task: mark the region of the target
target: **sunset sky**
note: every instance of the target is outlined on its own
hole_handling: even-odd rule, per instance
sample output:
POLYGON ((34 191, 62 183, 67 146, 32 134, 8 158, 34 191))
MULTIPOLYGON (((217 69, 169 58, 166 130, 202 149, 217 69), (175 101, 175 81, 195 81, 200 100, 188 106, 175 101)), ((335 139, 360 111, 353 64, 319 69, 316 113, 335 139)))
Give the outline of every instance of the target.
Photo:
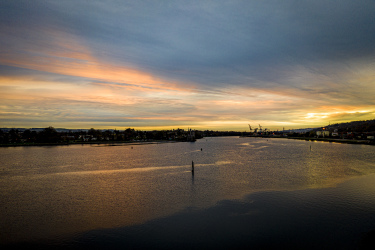
POLYGON ((1 0, 0 8, 0 127, 32 128, 52 126, 56 128, 139 129, 161 129, 184 128, 246 131, 249 124, 275 130, 324 126, 330 123, 375 119, 375 1, 331 0, 302 1, 298 0, 230 1, 82 1, 71 0, 41 1, 1 0))

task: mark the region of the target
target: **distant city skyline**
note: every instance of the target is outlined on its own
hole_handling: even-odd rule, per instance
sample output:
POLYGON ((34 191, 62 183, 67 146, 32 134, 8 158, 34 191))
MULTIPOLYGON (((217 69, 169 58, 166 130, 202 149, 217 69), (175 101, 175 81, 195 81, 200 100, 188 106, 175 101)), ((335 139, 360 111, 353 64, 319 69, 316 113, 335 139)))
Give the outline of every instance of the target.
POLYGON ((335 123, 375 119, 375 2, 370 0, 350 1, 289 1, 246 1, 51 1, 15 1, 5 0, 0 2, 0 127, 37 128, 49 127, 75 129, 121 129, 131 128, 143 130, 186 129, 229 131, 249 131, 248 125, 276 130, 320 127, 335 123))

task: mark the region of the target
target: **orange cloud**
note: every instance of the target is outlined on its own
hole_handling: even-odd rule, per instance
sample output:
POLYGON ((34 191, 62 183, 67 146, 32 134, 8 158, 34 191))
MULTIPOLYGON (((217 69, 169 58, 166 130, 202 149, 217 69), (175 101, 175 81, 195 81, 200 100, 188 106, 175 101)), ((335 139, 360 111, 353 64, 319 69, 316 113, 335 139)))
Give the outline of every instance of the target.
MULTIPOLYGON (((164 81, 148 72, 114 63, 98 57, 90 48, 87 42, 72 34, 61 30, 41 29, 42 41, 25 41, 13 51, 1 51, 0 64, 65 75, 86 78, 85 84, 54 81, 46 79, 38 80, 31 76, 1 77, 0 81, 2 105, 2 116, 10 120, 16 115, 47 120, 61 111, 76 118, 85 115, 82 119, 103 120, 103 116, 116 120, 115 124, 131 119, 135 121, 133 126, 142 127, 149 123, 154 127, 172 123, 200 128, 210 128, 247 127, 247 123, 260 123, 268 127, 286 125, 297 127, 309 124, 328 124, 329 119, 350 119, 360 114, 369 116, 374 114, 374 108, 370 102, 367 106, 362 104, 343 105, 346 96, 357 95, 356 100, 361 100, 360 96, 373 95, 373 71, 368 66, 358 75, 346 73, 349 91, 338 88, 340 79, 321 78, 327 83, 327 88, 321 84, 315 84, 316 78, 302 69, 295 75, 301 75, 293 84, 284 86, 271 83, 272 88, 250 87, 227 86, 225 89, 205 87, 199 89, 182 82, 164 81), (298 88, 299 81, 308 81, 303 83, 305 88, 298 88), (38 111, 42 106, 49 106, 42 112, 38 111), (340 99, 340 104, 335 103, 332 98, 340 99), (337 91, 338 95, 333 95, 329 91, 337 91), (350 85, 362 87, 357 88, 350 85)), ((16 37, 13 31, 6 35, 16 37)), ((102 121, 103 125, 111 122, 102 121)), ((361 99, 373 100, 370 97, 361 99)))
POLYGON ((123 83, 140 87, 145 87, 154 90, 183 90, 176 85, 178 84, 163 81, 149 73, 132 68, 104 61, 104 59, 95 57, 88 46, 86 46, 84 41, 73 35, 65 32, 56 30, 45 29, 41 31, 43 37, 48 37, 48 41, 45 41, 41 44, 36 44, 31 41, 23 48, 19 48, 16 50, 4 53, 0 59, 0 64, 5 65, 59 74, 86 78, 108 82, 112 82, 123 83))

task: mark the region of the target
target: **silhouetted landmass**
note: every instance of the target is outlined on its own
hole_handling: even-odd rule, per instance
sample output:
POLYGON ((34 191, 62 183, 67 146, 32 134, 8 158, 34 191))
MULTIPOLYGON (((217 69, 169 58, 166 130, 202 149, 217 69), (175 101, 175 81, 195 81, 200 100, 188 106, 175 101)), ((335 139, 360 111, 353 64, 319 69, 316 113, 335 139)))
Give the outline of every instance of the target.
POLYGON ((344 123, 339 123, 330 125, 323 127, 312 129, 309 131, 302 133, 291 132, 287 133, 287 137, 291 139, 295 139, 314 140, 332 142, 346 143, 357 144, 362 144, 375 145, 375 120, 368 120, 366 121, 356 121, 344 123))
POLYGON ((326 128, 331 131, 333 131, 337 128, 338 132, 355 132, 360 133, 375 132, 375 118, 374 120, 356 121, 349 122, 345 123, 340 123, 329 125, 326 128))
POLYGON ((375 118, 374 120, 358 121, 343 123, 332 124, 325 127, 306 129, 282 131, 268 131, 249 132, 227 131, 219 131, 207 130, 203 131, 187 129, 187 130, 182 129, 146 131, 136 130, 132 128, 128 128, 124 130, 116 130, 111 129, 107 130, 93 129, 67 129, 50 127, 44 128, 4 128, 0 129, 0 144, 4 146, 15 145, 40 145, 63 144, 86 143, 120 142, 149 141, 193 141, 205 137, 228 136, 240 136, 273 137, 304 138, 308 139, 315 138, 322 140, 335 139, 370 140, 371 144, 375 133, 375 118), (324 136, 320 136, 322 130, 330 133, 324 136))
POLYGON ((306 137, 329 138, 353 139, 369 139, 366 137, 370 137, 375 135, 375 120, 367 120, 365 121, 355 121, 344 123, 339 123, 330 125, 323 127, 311 129, 310 131, 302 133, 297 133, 292 131, 288 133, 288 137, 306 137), (325 131, 330 134, 327 135, 319 135, 319 133, 325 131))
POLYGON ((123 142, 146 141, 158 141, 162 140, 173 141, 193 141, 196 139, 202 138, 202 134, 198 131, 191 131, 193 130, 186 131, 182 129, 157 131, 140 131, 129 128, 125 130, 97 130, 93 128, 86 130, 81 129, 77 130, 60 129, 56 129, 52 127, 48 127, 43 129, 13 129, 0 129, 0 143, 3 145, 11 145, 15 144, 20 145, 31 145, 36 144, 40 145, 57 144, 88 143, 111 142, 123 142))

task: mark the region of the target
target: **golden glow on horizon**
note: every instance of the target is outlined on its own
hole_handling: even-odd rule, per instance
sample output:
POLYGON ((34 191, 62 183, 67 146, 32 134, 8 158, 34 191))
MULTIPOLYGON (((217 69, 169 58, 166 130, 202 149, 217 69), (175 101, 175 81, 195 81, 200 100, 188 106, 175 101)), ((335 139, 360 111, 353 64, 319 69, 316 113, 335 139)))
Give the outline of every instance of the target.
MULTIPOLYGON (((128 127, 151 130, 155 129, 182 128, 229 130, 247 131, 247 124, 261 124, 265 128, 273 129, 313 127, 326 125, 330 122, 343 122, 355 120, 374 119, 375 108, 372 102, 362 103, 362 99, 372 100, 374 91, 373 84, 375 80, 374 69, 363 63, 354 64, 358 67, 356 73, 338 71, 337 75, 343 75, 336 79, 330 79, 323 74, 316 75, 302 67, 294 69, 295 76, 289 78, 291 85, 268 83, 274 88, 263 88, 261 84, 257 87, 250 82, 246 85, 236 86, 228 83, 226 87, 215 86, 211 87, 188 82, 166 80, 146 70, 101 57, 99 52, 95 53, 87 41, 64 30, 40 29, 41 37, 48 37, 41 47, 38 41, 24 41, 25 46, 12 53, 5 52, 0 58, 0 64, 15 67, 40 71, 29 75, 0 76, 0 93, 1 103, 0 118, 2 127, 37 127, 50 126, 72 128, 87 128, 94 127, 98 129, 128 127), (62 80, 54 74, 80 79, 78 81, 62 80), (339 83, 344 79, 347 84, 341 90, 339 83), (54 73, 44 77, 43 72, 54 73), (304 85, 300 89, 294 86, 304 85), (326 84, 316 84, 320 81, 326 84)), ((16 31, 9 31, 8 37, 17 38, 16 31)))

